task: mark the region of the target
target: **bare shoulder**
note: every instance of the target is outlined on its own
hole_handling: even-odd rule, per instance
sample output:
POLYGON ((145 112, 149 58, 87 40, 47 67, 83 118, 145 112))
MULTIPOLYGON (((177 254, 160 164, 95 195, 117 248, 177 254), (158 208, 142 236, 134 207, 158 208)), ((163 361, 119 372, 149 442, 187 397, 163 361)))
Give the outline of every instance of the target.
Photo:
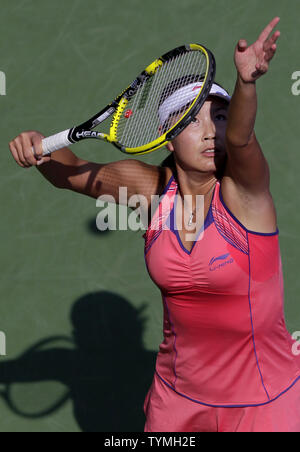
POLYGON ((97 197, 101 195, 112 195, 118 204, 119 201, 119 189, 126 186, 128 197, 135 195, 141 195, 150 199, 152 195, 160 194, 167 182, 171 169, 148 164, 136 159, 124 159, 124 160, 112 162, 107 164, 90 164, 84 161, 83 166, 86 167, 95 174, 93 182, 93 191, 92 196, 97 197))
POLYGON ((276 211, 273 199, 269 189, 253 194, 253 192, 247 190, 243 187, 238 185, 230 176, 225 174, 221 182, 221 193, 225 204, 235 217, 250 231, 267 234, 276 232, 277 228, 277 218, 276 211))
MULTIPOLYGON (((135 175, 136 178, 135 193, 138 197, 140 201, 140 208, 143 215, 146 215, 147 221, 147 226, 150 224, 153 213, 153 208, 152 204, 153 200, 153 196, 162 194, 173 174, 172 170, 168 167, 163 167, 149 164, 136 160, 134 164, 136 170, 135 175), (142 195, 142 198, 139 196, 142 195)), ((135 208, 135 206, 129 206, 135 208)))
POLYGON ((138 160, 135 160, 136 170, 136 188, 137 192, 146 196, 161 194, 170 179, 172 175, 172 170, 167 167, 163 167, 155 165, 148 164, 138 160))

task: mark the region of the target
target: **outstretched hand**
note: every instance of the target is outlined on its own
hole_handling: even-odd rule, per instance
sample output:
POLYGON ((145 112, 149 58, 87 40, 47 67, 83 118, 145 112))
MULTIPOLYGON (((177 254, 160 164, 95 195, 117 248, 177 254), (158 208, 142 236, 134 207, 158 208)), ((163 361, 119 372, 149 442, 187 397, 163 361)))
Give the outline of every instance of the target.
POLYGON ((276 16, 262 32, 256 42, 248 47, 247 41, 243 39, 239 41, 236 47, 234 57, 235 64, 240 77, 246 83, 254 82, 268 71, 270 62, 273 58, 276 52, 277 47, 276 42, 280 35, 280 31, 275 31, 269 39, 269 36, 281 19, 276 16))

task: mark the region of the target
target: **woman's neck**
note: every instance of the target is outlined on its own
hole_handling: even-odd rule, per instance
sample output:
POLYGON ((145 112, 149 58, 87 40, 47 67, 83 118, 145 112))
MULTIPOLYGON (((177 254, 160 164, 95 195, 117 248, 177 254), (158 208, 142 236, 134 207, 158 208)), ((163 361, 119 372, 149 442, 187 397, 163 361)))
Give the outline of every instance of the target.
POLYGON ((186 195, 191 195, 193 198, 197 195, 205 195, 210 192, 215 185, 218 179, 214 173, 206 173, 192 172, 183 171, 179 168, 177 168, 177 180, 180 194, 183 198, 186 195))

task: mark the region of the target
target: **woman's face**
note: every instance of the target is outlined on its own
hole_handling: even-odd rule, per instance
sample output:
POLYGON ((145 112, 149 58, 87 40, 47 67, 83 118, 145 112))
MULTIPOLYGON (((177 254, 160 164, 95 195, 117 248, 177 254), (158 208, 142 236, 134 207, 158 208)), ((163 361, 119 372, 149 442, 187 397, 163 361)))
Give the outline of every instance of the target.
POLYGON ((225 138, 227 123, 229 104, 225 101, 216 97, 209 96, 198 114, 188 127, 168 145, 168 149, 175 153, 175 158, 177 162, 183 170, 197 170, 201 172, 214 172, 222 167, 225 163, 226 157, 225 138))

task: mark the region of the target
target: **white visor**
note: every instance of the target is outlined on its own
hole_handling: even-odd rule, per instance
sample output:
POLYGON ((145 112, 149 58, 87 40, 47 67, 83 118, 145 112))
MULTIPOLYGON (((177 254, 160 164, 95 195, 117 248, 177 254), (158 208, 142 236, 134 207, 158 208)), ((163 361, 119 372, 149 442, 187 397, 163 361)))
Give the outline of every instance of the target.
MULTIPOLYGON (((166 121, 172 113, 178 112, 184 107, 190 104, 197 96, 199 92, 203 85, 203 82, 195 82, 197 83, 192 83, 181 88, 176 91, 164 101, 160 107, 158 112, 161 125, 164 125, 166 121)), ((225 100, 229 103, 231 98, 227 91, 218 85, 214 83, 210 91, 210 95, 215 96, 221 98, 225 100)))

